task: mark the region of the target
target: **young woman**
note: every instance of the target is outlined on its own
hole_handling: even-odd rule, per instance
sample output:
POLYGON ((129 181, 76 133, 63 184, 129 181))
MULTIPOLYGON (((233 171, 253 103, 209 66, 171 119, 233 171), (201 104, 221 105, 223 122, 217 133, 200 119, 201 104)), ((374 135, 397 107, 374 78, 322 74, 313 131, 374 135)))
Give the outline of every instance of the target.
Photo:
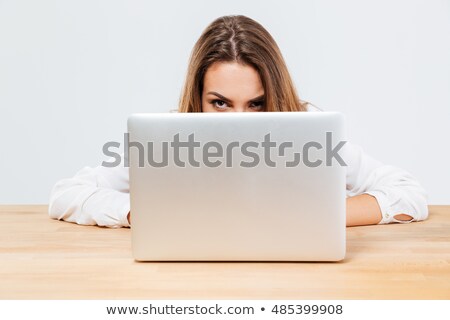
MULTIPOLYGON (((179 112, 248 112, 281 111, 304 112, 318 111, 315 107, 299 99, 281 53, 276 43, 269 33, 257 22, 245 16, 225 16, 218 19, 208 26, 195 45, 192 52, 184 88, 179 105, 179 112)), ((401 169, 383 164, 364 153, 360 147, 347 143, 344 160, 347 164, 347 226, 381 224, 396 222, 402 223, 426 219, 428 215, 425 191, 412 175, 401 169)), ((94 168, 85 167, 72 178, 61 180, 56 184, 51 193, 49 211, 51 217, 81 224, 114 227, 130 226, 131 217, 129 201, 129 191, 128 168, 124 167, 107 168, 101 166, 94 168)))

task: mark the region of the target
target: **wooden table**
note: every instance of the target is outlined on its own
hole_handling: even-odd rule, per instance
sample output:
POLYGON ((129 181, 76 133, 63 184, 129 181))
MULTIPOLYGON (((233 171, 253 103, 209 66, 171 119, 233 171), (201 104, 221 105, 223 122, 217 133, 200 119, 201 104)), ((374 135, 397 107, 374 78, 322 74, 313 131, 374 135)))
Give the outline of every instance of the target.
POLYGON ((52 220, 47 216, 47 206, 0 206, 0 299, 329 299, 450 299, 450 206, 430 206, 430 218, 425 222, 347 228, 347 258, 340 263, 326 263, 196 262, 192 263, 178 262, 139 263, 132 260, 130 244, 130 229, 111 229, 92 226, 81 226, 65 222, 52 220))

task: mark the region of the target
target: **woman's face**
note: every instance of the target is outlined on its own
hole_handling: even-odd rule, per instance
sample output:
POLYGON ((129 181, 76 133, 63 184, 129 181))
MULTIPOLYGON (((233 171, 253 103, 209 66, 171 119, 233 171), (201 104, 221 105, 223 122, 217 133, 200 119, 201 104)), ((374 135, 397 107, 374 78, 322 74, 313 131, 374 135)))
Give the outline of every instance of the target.
POLYGON ((247 112, 264 111, 264 90, 258 73, 253 67, 235 62, 216 62, 209 67, 206 72, 204 78, 204 83, 202 97, 202 112, 247 112))

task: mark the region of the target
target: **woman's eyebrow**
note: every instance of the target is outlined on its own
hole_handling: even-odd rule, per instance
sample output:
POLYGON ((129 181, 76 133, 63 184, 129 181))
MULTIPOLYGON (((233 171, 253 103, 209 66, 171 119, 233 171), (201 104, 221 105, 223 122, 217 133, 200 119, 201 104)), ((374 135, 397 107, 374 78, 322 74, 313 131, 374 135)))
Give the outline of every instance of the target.
POLYGON ((250 102, 257 102, 264 99, 264 95, 265 94, 261 95, 255 98, 250 100, 250 102))
MULTIPOLYGON (((206 94, 210 94, 214 95, 223 100, 226 102, 230 102, 231 100, 216 92, 212 91, 211 91, 206 94)), ((259 101, 264 98, 264 94, 249 100, 251 102, 259 101)))
POLYGON ((226 102, 230 102, 231 100, 227 98, 216 92, 212 91, 211 91, 206 94, 210 94, 214 95, 223 100, 226 102))

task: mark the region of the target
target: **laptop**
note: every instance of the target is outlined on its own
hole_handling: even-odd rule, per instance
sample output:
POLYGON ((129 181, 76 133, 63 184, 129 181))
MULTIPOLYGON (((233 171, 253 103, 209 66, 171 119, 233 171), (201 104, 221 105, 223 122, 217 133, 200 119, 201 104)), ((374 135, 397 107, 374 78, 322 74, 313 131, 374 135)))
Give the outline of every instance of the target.
POLYGON ((336 112, 232 112, 228 113, 166 113, 132 114, 128 120, 128 144, 126 150, 129 161, 130 184, 132 251, 136 261, 338 261, 344 259, 346 249, 345 187, 346 165, 342 158, 345 142, 344 115, 336 112))

